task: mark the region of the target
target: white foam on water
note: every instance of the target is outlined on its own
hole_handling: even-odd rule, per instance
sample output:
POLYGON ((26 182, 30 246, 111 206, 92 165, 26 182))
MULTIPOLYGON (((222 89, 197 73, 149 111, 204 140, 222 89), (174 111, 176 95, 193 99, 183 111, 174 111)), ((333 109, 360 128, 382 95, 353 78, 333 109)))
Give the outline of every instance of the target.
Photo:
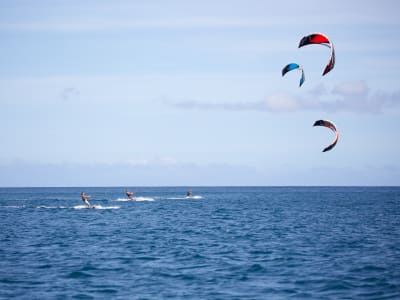
POLYGON ((109 209, 118 209, 121 207, 119 206, 105 206, 97 205, 93 205, 93 208, 96 209, 106 210, 109 209))
POLYGON ((154 201, 154 198, 148 197, 136 197, 136 201, 154 201))
POLYGON ((87 206, 85 205, 78 205, 73 207, 75 209, 87 209, 87 206))
POLYGON ((113 201, 124 202, 133 201, 128 198, 119 198, 115 200, 111 200, 113 201))
MULTIPOLYGON (((49 206, 42 205, 33 207, 30 208, 42 209, 70 209, 71 207, 63 206, 49 206)), ((93 205, 93 208, 96 209, 106 210, 107 209, 118 209, 121 207, 119 206, 107 206, 97 205, 93 205)), ((24 208, 28 208, 30 207, 24 206, 20 206, 8 205, 6 206, 0 206, 0 210, 2 208, 10 208, 17 209, 24 208)), ((88 209, 86 205, 77 205, 72 207, 73 209, 88 209)))
POLYGON ((132 201, 130 202, 141 201, 154 201, 154 198, 148 197, 134 197, 133 200, 132 200, 128 198, 119 198, 116 200, 111 200, 114 201, 123 202, 127 202, 132 201))
POLYGON ((114 201, 123 202, 127 202, 132 201, 130 202, 139 201, 154 201, 154 198, 148 197, 134 197, 133 199, 135 200, 132 200, 128 198, 119 198, 115 200, 111 200, 114 201))
POLYGON ((174 200, 178 200, 193 199, 201 199, 204 197, 197 195, 193 196, 189 196, 179 197, 169 197, 165 199, 174 200))
POLYGON ((204 197, 197 195, 193 195, 195 196, 187 196, 184 198, 189 199, 201 199, 204 197))
MULTIPOLYGON (((93 205, 93 209, 107 210, 108 209, 118 209, 121 207, 119 206, 107 206, 97 205, 93 205)), ((87 209, 89 208, 85 205, 78 205, 73 207, 75 209, 87 209)))

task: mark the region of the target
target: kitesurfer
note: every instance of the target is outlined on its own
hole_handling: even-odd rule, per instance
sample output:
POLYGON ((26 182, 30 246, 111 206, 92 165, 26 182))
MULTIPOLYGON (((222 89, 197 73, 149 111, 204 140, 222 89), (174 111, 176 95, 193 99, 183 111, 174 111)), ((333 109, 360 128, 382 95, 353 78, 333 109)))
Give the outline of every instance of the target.
POLYGON ((85 194, 83 191, 81 194, 82 201, 86 204, 88 208, 92 208, 92 206, 89 202, 88 199, 92 196, 90 195, 85 195, 85 194))
POLYGON ((135 201, 134 197, 133 199, 133 194, 135 193, 128 191, 126 188, 125 192, 127 196, 130 200, 135 201))

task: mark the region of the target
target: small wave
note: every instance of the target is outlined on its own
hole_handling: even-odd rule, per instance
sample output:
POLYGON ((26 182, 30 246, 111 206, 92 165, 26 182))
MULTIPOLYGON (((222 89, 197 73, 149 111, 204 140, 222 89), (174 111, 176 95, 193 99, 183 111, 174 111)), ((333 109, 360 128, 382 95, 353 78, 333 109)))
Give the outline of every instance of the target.
POLYGON ((11 205, 7 205, 5 206, 0 206, 0 208, 25 208, 25 206, 19 206, 11 205))
POLYGON ((74 271, 67 275, 67 278, 86 278, 93 277, 93 275, 87 272, 79 271, 74 271))
POLYGON ((37 206, 34 208, 45 209, 64 209, 69 207, 61 206, 47 206, 41 205, 43 206, 37 206))

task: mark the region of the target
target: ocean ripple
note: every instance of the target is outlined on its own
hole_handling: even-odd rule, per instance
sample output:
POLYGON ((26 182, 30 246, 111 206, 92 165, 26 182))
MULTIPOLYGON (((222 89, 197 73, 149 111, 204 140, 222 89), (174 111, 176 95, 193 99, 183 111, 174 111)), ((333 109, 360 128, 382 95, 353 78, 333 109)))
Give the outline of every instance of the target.
POLYGON ((135 202, 117 200, 119 209, 115 209, 115 199, 122 199, 120 188, 98 188, 86 189, 94 196, 92 202, 106 209, 86 209, 79 198, 81 189, 72 188, 0 189, 0 298, 35 299, 309 299, 400 299, 400 232, 400 188, 305 188, 290 187, 284 188, 196 188, 201 198, 194 201, 185 200, 184 188, 138 188, 134 191, 143 198, 153 200, 135 202), (102 204, 96 203, 96 193, 102 204))

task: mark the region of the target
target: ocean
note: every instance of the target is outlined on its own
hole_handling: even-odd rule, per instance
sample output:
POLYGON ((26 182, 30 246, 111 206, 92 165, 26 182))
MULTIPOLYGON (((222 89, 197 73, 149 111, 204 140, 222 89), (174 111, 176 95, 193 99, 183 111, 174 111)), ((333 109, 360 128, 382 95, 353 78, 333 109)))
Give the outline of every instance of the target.
POLYGON ((191 187, 195 198, 185 198, 186 187, 129 187, 139 201, 129 201, 124 194, 125 187, 107 187, 81 188, 0 188, 0 299, 400 299, 400 187, 191 187), (86 209, 79 196, 82 191, 93 196, 90 201, 97 209, 86 209))

